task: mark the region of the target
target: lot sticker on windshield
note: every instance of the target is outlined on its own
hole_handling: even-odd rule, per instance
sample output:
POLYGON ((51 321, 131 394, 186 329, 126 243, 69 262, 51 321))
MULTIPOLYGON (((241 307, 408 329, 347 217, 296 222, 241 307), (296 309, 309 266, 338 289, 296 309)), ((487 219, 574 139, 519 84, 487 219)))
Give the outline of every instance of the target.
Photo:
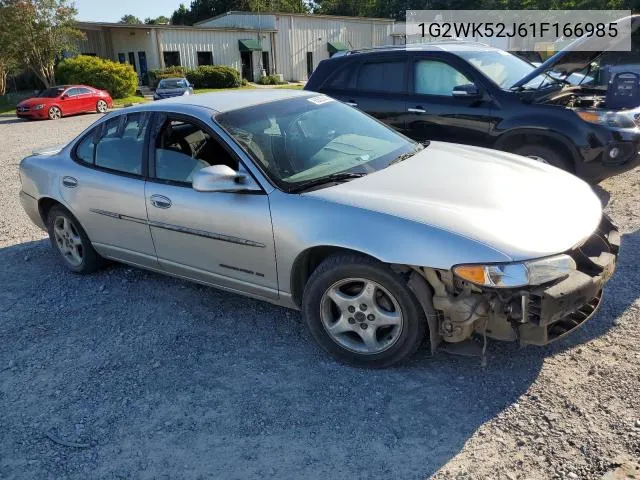
POLYGON ((319 105, 333 101, 334 99, 324 95, 320 95, 322 96, 319 96, 308 98, 308 101, 317 105, 319 105))

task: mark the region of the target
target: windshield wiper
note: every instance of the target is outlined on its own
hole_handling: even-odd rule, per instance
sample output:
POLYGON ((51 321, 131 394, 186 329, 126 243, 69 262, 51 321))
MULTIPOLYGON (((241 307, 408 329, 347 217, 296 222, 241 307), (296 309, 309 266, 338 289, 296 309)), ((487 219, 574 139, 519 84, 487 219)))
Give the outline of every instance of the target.
POLYGON ((313 187, 322 185, 330 183, 337 183, 343 181, 362 177, 366 175, 366 173, 344 172, 340 172, 305 182, 302 183, 293 187, 288 190, 291 193, 296 193, 313 187))
POLYGON ((387 166, 390 166, 394 164, 399 163, 413 156, 417 153, 425 148, 428 144, 424 145, 420 143, 418 143, 416 147, 412 151, 404 153, 391 160, 387 166))

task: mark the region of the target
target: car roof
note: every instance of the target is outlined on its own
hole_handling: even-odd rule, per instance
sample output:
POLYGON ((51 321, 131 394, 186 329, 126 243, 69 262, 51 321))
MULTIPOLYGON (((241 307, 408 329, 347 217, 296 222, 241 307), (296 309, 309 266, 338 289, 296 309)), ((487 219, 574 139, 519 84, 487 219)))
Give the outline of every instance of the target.
POLYGON ((162 110, 162 105, 180 105, 202 107, 210 109, 221 113, 280 100, 292 98, 302 98, 322 94, 300 90, 284 89, 262 88, 257 88, 252 90, 242 89, 244 90, 216 92, 176 97, 151 103, 140 105, 140 109, 162 110))
POLYGON ((169 78, 164 78, 160 79, 160 82, 167 80, 169 81, 173 81, 186 80, 186 77, 171 77, 169 78))

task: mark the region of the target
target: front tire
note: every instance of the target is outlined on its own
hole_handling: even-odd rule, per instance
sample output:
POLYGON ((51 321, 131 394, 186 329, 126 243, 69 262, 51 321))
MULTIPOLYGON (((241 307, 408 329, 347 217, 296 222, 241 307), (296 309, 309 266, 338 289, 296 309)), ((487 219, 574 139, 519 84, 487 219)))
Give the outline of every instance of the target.
POLYGON ((74 273, 85 274, 89 274, 101 268, 103 264, 103 260, 95 250, 92 245, 86 233, 77 220, 68 210, 63 207, 58 205, 51 208, 47 218, 47 224, 49 236, 53 246, 61 256, 66 267, 74 273))
POLYGON ((537 145, 525 145, 512 151, 512 153, 527 157, 540 162, 548 164, 569 172, 573 171, 569 161, 564 156, 552 149, 545 146, 537 145))
POLYGON ((336 254, 321 263, 311 276, 304 290, 303 301, 304 321, 313 337, 322 348, 339 361, 358 367, 383 368, 402 362, 415 353, 425 338, 427 327, 426 319, 422 308, 404 279, 387 265, 369 257, 356 254, 336 254))
POLYGON ((51 120, 57 120, 61 118, 62 117, 62 113, 59 107, 54 106, 49 108, 48 114, 48 118, 51 120))

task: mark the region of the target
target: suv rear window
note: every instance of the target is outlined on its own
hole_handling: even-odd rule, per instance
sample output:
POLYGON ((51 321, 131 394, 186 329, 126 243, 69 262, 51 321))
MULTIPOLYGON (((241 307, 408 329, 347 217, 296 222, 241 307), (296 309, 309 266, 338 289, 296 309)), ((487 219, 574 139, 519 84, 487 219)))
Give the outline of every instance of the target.
POLYGON ((366 63, 361 66, 358 73, 357 85, 357 89, 367 91, 373 91, 393 93, 402 92, 405 90, 405 61, 395 60, 397 61, 366 63))

